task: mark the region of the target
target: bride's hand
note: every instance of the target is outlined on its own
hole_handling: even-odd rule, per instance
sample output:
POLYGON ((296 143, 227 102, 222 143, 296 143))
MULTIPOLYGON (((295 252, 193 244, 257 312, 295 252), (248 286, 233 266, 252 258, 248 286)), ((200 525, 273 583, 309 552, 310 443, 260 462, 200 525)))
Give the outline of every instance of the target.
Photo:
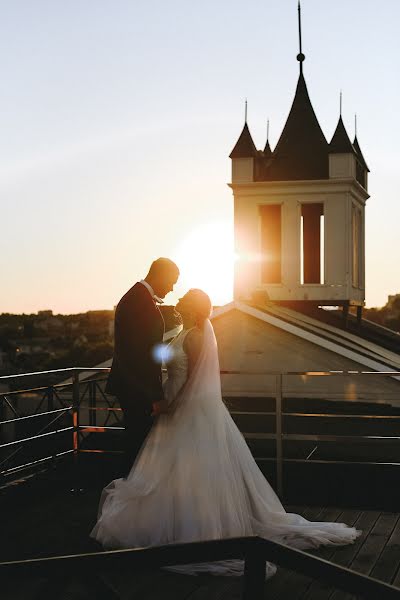
POLYGON ((154 402, 152 405, 152 411, 151 416, 155 417, 161 415, 159 414, 164 414, 169 412, 169 408, 168 405, 163 403, 163 401, 158 401, 160 402, 154 402))

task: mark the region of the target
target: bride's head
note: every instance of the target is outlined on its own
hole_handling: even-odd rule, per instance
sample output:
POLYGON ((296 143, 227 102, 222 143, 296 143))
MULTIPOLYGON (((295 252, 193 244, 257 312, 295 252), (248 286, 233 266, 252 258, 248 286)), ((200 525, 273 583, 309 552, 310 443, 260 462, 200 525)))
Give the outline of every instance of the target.
POLYGON ((212 309, 211 301, 208 295, 203 291, 199 289, 191 289, 181 298, 180 298, 175 308, 176 311, 181 315, 184 327, 188 328, 195 326, 202 328, 206 319, 210 317, 212 309))

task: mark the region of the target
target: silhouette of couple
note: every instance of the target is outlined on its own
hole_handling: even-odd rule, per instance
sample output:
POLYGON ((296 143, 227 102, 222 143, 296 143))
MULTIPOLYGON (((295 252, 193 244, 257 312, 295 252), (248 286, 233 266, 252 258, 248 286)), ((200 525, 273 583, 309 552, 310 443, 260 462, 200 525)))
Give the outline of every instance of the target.
MULTIPOLYGON (((168 346, 167 381, 162 385, 161 366, 155 351, 163 340, 164 322, 157 304, 172 290, 179 277, 179 269, 170 259, 160 258, 153 262, 145 279, 136 283, 120 300, 115 313, 115 345, 113 363, 105 391, 117 397, 123 410, 126 441, 127 476, 113 481, 103 490, 97 522, 91 535, 107 548, 127 548, 256 535, 299 548, 312 548, 329 544, 340 545, 353 542, 360 532, 342 523, 310 522, 299 515, 286 512, 274 491, 256 464, 244 439, 231 418, 222 399, 217 344, 210 318, 211 300, 201 289, 190 289, 179 301, 175 309, 182 317, 182 330, 168 346)), ((242 561, 221 561, 216 563, 178 567, 173 569, 187 573, 209 572, 213 574, 240 575, 243 571, 242 561)), ((266 578, 275 573, 275 567, 267 562, 266 578)))

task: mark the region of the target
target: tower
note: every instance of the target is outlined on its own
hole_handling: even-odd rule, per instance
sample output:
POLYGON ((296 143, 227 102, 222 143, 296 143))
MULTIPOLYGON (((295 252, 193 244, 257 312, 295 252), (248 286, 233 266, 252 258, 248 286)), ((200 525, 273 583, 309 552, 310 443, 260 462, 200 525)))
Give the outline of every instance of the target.
POLYGON ((347 310, 350 305, 357 306, 359 315, 365 299, 365 205, 368 198, 367 185, 368 168, 356 137, 352 145, 345 128, 341 114, 332 140, 328 143, 320 126, 310 100, 303 72, 304 55, 301 46, 301 25, 299 4, 299 27, 300 51, 297 57, 300 69, 295 95, 287 120, 275 149, 271 151, 268 139, 264 151, 256 149, 246 120, 239 138, 230 155, 232 162, 232 180, 230 184, 234 198, 235 249, 237 255, 234 290, 235 300, 251 300, 256 296, 259 302, 265 300, 289 304, 341 305, 347 310))

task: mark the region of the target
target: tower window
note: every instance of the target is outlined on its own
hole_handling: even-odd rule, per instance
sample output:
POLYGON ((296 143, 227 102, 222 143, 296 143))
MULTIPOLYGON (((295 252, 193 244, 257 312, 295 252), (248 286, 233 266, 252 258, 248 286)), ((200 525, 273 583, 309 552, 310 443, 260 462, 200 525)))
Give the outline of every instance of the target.
POLYGON ((261 271, 261 279, 262 283, 281 283, 282 278, 281 274, 282 252, 281 217, 281 204, 267 205, 260 206, 261 228, 261 252, 262 256, 261 271))
POLYGON ((323 203, 308 203, 302 205, 301 209, 300 250, 300 269, 301 267, 300 278, 301 284, 324 284, 324 224, 323 203))

